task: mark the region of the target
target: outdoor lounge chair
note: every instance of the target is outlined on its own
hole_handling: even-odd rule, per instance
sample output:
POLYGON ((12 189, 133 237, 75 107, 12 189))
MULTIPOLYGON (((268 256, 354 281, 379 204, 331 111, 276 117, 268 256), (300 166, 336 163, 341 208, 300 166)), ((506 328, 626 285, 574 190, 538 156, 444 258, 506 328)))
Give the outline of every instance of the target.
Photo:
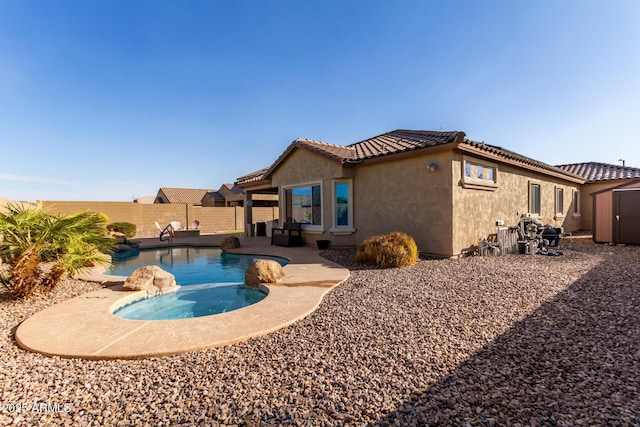
POLYGON ((302 246, 301 223, 291 222, 285 222, 282 228, 273 228, 272 233, 271 240, 271 244, 274 245, 291 247, 296 246, 302 246))

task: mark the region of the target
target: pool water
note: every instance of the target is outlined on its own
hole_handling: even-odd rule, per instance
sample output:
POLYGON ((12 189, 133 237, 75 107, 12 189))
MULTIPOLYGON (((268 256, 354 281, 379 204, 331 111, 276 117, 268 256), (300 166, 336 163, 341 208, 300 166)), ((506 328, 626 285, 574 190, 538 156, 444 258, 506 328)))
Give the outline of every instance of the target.
POLYGON ((192 285, 181 288, 176 292, 161 295, 137 300, 120 308, 114 312, 115 316, 133 320, 171 320, 206 316, 231 311, 257 303, 266 297, 265 293, 257 289, 246 287, 242 284, 207 284, 205 285, 192 285))
POLYGON ((177 292, 136 300, 116 310, 114 315, 128 319, 141 320, 164 320, 190 318, 222 313, 238 309, 258 302, 266 297, 266 293, 258 289, 244 286, 244 273, 256 259, 273 259, 284 265, 289 262, 285 259, 271 256, 230 254, 217 248, 183 247, 168 248, 121 252, 114 255, 111 266, 107 273, 114 275, 127 276, 140 267, 147 265, 156 265, 175 276, 177 284, 181 286, 177 292))

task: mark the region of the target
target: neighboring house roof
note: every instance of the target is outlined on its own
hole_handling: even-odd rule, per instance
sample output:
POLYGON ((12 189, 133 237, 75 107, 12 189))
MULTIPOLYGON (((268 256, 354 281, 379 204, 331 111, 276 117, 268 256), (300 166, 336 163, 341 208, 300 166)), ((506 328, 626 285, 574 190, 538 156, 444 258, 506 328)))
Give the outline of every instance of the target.
POLYGON ((640 178, 640 168, 631 167, 611 164, 596 162, 587 162, 581 163, 559 165, 558 167, 566 171, 582 177, 589 183, 593 183, 599 181, 604 181, 626 179, 640 178))
POLYGON ((416 150, 456 148, 472 153, 534 169, 557 176, 579 182, 584 181, 581 177, 570 172, 499 147, 467 139, 465 132, 457 131, 396 130, 346 146, 343 146, 305 139, 295 139, 270 167, 239 178, 235 184, 242 185, 250 184, 268 179, 270 175, 287 156, 295 149, 302 148, 339 162, 343 164, 353 164, 396 157, 402 155, 409 155, 416 150))
POLYGON ((136 203, 143 204, 153 204, 155 200, 156 196, 145 196, 137 198, 133 201, 136 203))
POLYGON ((203 201, 207 195, 215 201, 229 202, 240 201, 244 200, 244 190, 232 184, 225 183, 217 190, 210 190, 203 197, 203 201))
POLYGON ((225 183, 219 188, 218 192, 224 199, 224 200, 228 202, 235 201, 240 201, 244 199, 244 190, 241 188, 233 184, 225 183))
POLYGON ((230 183, 225 183, 220 187, 219 191, 230 192, 236 195, 241 195, 245 194, 243 189, 238 187, 234 184, 230 183))
POLYGON ((220 191, 207 191, 209 192, 205 193, 205 196, 208 195, 214 200, 219 201, 225 201, 225 199, 223 195, 218 192, 220 191))
POLYGON ((200 205, 203 198, 207 192, 216 190, 197 189, 185 188, 179 188, 161 187, 159 191, 162 192, 169 203, 176 203, 189 204, 200 205))

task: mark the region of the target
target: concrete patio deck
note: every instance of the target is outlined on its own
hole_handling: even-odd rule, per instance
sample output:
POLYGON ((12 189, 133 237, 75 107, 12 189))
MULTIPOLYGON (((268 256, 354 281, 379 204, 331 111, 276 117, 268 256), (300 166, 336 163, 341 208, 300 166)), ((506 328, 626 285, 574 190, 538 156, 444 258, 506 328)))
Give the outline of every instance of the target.
MULTIPOLYGON (((270 239, 263 237, 239 237, 242 247, 229 252, 239 253, 276 255, 290 259, 291 263, 284 267, 286 276, 281 283, 265 285, 269 294, 260 302, 235 311, 209 316, 188 319, 143 321, 123 319, 111 314, 115 309, 131 301, 145 296, 145 292, 125 292, 120 290, 124 277, 95 274, 88 275, 83 279, 115 285, 68 300, 35 314, 20 324, 15 333, 16 340, 21 347, 45 355, 89 359, 127 359, 144 358, 190 352, 239 342, 277 330, 305 317, 317 308, 325 294, 349 277, 348 270, 319 256, 316 248, 308 247, 293 248, 270 246, 270 239)), ((204 235, 196 237, 173 238, 173 246, 218 246, 227 235, 204 235)), ((160 242, 156 239, 139 239, 142 248, 155 247, 168 247, 168 242, 160 242)))

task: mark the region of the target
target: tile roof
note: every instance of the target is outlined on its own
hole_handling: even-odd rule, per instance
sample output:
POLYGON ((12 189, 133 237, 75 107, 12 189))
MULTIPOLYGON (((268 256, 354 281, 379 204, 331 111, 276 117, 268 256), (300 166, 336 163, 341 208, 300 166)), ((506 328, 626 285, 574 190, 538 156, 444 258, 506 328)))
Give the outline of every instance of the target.
POLYGON ((400 130, 396 130, 352 144, 347 147, 355 150, 354 157, 355 161, 370 159, 403 152, 455 142, 462 142, 465 138, 465 132, 451 131, 446 132, 440 131, 400 130))
MULTIPOLYGON (((295 139, 285 152, 284 155, 288 154, 292 148, 298 147, 299 148, 305 148, 311 151, 340 162, 345 162, 354 160, 355 151, 349 147, 326 143, 302 138, 295 139)), ((281 161, 281 158, 277 159, 281 161)), ((280 163, 277 160, 276 163, 280 163)))
POLYGON ((209 191, 205 194, 211 195, 209 196, 214 200, 221 201, 225 201, 225 197, 218 192, 220 191, 211 190, 213 191, 209 191))
POLYGON ((600 181, 640 178, 640 168, 596 162, 587 162, 581 163, 559 165, 558 168, 582 177, 589 183, 600 181))
POLYGON ((384 156, 443 144, 463 140, 465 136, 464 132, 453 131, 449 132, 431 131, 396 130, 345 146, 337 145, 300 138, 295 140, 281 157, 285 156, 295 147, 304 148, 343 163, 355 163, 384 156))
POLYGON ((222 191, 225 189, 232 193, 236 195, 243 195, 244 193, 243 189, 236 186, 235 184, 231 183, 224 183, 218 191, 222 191))
POLYGON ((199 205, 207 192, 216 190, 197 189, 185 188, 181 188, 161 187, 160 189, 170 203, 185 203, 199 205))
POLYGON ((358 163, 370 160, 417 150, 451 144, 451 148, 456 148, 478 154, 500 159, 565 177, 581 180, 581 177, 563 169, 541 162, 499 147, 467 139, 465 133, 460 131, 440 131, 406 130, 400 129, 389 132, 346 146, 335 145, 322 142, 299 138, 293 141, 289 146, 270 167, 238 178, 237 184, 245 184, 263 180, 268 178, 272 171, 296 148, 303 148, 344 164, 349 163, 358 163))
POLYGON ((252 183, 261 181, 264 179, 266 172, 270 169, 268 167, 250 173, 237 178, 235 184, 238 185, 252 183))

